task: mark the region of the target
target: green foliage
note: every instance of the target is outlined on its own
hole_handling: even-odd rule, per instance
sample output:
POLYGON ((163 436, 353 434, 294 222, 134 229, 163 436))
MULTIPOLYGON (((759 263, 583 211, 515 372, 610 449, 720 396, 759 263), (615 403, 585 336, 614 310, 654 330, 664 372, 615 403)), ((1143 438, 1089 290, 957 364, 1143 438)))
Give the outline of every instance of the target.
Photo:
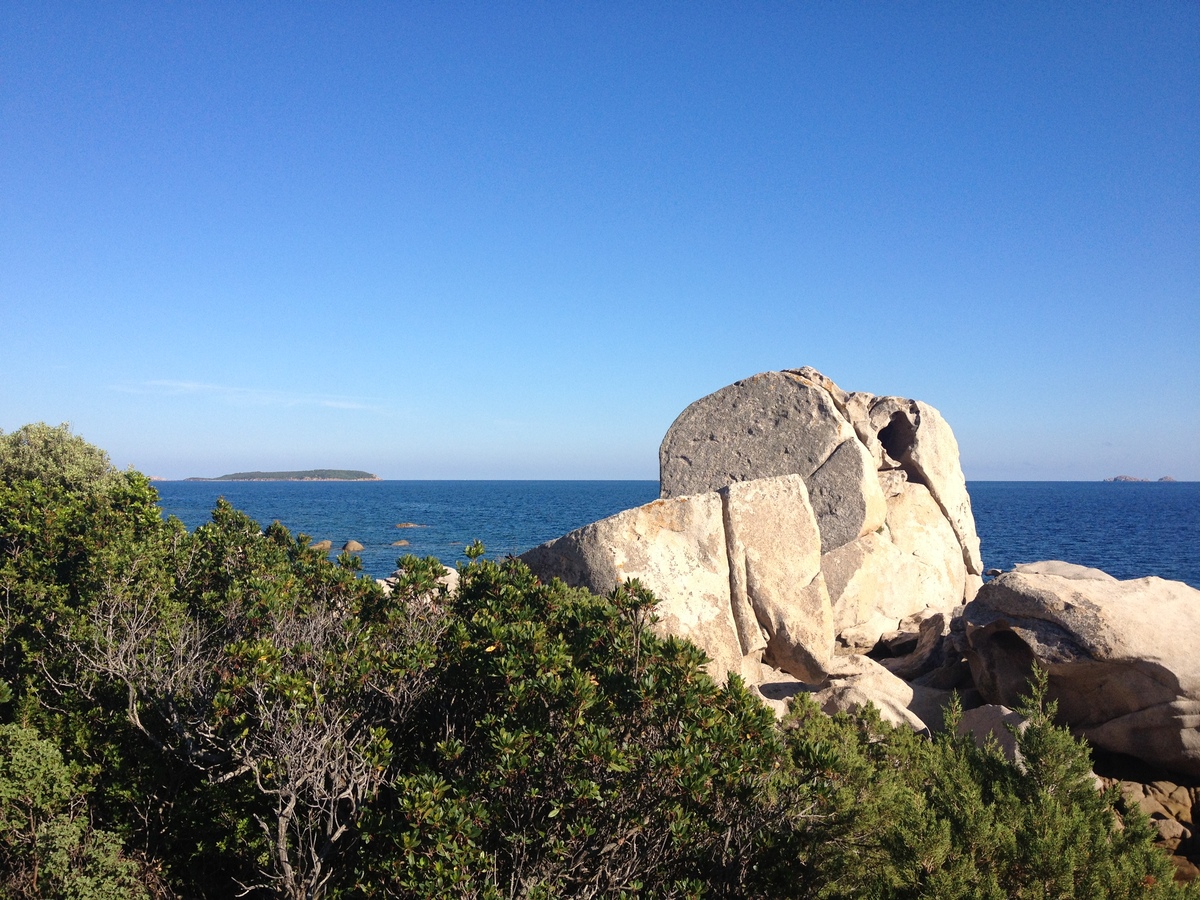
POLYGON ((295 539, 277 522, 261 533, 257 524, 221 500, 210 522, 185 541, 186 553, 175 560, 175 584, 168 594, 146 603, 124 596, 99 601, 90 636, 92 671, 129 687, 128 721, 163 753, 205 774, 209 789, 243 788, 239 795, 221 797, 233 806, 228 817, 262 859, 242 858, 252 871, 236 876, 244 885, 294 897, 315 897, 337 880, 340 863, 356 840, 359 811, 373 798, 394 757, 393 735, 426 684, 442 622, 440 584, 418 596, 413 585, 429 585, 432 563, 411 562, 389 597, 372 579, 357 577, 349 567, 331 564, 302 537, 295 539))
POLYGON ((1172 865, 1152 844, 1153 830, 1136 810, 1117 817, 1115 792, 1099 793, 1093 782, 1088 747, 1053 723, 1054 706, 1045 702, 1044 672, 1019 710, 1029 721, 1016 738, 1023 758, 1018 764, 1007 760, 994 742, 980 749, 970 737, 955 737, 958 709, 951 709, 946 730, 931 741, 883 723, 873 709, 827 717, 804 698, 796 704, 786 739, 795 779, 815 787, 820 827, 799 830, 776 842, 777 864, 798 863, 804 882, 793 895, 838 898, 1037 898, 1125 898, 1183 896, 1184 889, 1172 883, 1172 865))
POLYGON ((749 876, 756 837, 775 811, 764 795, 779 748, 772 715, 735 680, 722 689, 703 673, 704 654, 686 642, 658 637, 650 628, 654 597, 634 581, 603 598, 556 584, 542 585, 520 561, 476 562, 466 565, 450 626, 443 639, 439 687, 427 697, 420 769, 393 782, 392 804, 380 806, 373 841, 386 845, 364 877, 365 884, 382 882, 401 896, 736 896, 749 876))
POLYGON ((113 834, 90 827, 83 796, 57 749, 30 729, 15 725, 4 725, 0 727, 0 894, 6 897, 57 898, 76 900, 135 900, 148 896, 139 876, 139 866, 122 856, 120 840, 113 834))
POLYGON ((1197 895, 1177 886, 1143 816, 1093 787, 1087 749, 1058 726, 1039 681, 1025 705, 1020 765, 954 734, 954 728, 932 740, 885 725, 872 709, 830 718, 801 696, 783 730, 735 676, 722 687, 705 675, 702 651, 654 631, 654 596, 633 581, 602 597, 537 580, 520 561, 488 562, 478 541, 467 547, 458 594, 448 595, 439 561, 402 557, 387 590, 360 574, 361 560, 345 553, 334 563, 277 523, 267 529, 220 501, 210 522, 190 534, 175 520, 164 521, 147 478, 112 470, 105 455, 62 428, 37 425, 0 437, 0 713, 0 896, 102 898, 167 893, 158 872, 184 897, 403 897, 1144 898, 1197 895))
POLYGON ((10 434, 0 433, 0 482, 37 481, 47 486, 79 491, 94 489, 115 472, 106 453, 72 433, 67 422, 55 427, 40 422, 23 426, 10 434))

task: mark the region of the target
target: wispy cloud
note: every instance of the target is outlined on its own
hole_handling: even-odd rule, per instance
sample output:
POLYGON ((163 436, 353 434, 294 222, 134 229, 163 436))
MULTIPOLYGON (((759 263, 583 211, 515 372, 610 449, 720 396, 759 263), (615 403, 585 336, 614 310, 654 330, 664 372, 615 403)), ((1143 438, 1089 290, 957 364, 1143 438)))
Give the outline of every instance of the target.
POLYGON ((318 407, 351 410, 380 410, 379 404, 356 398, 327 394, 294 392, 273 389, 249 388, 190 381, 166 380, 152 380, 137 383, 112 385, 110 389, 123 393, 156 396, 182 396, 212 397, 236 405, 247 406, 318 407))

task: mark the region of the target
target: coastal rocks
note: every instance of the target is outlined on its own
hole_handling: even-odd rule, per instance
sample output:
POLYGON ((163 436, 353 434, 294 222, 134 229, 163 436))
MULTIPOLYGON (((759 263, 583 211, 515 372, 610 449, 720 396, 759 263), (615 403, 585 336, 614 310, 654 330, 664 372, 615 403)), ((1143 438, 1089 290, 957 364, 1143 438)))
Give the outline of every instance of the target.
POLYGON ((520 558, 544 581, 556 576, 571 586, 584 587, 598 594, 607 594, 617 583, 636 578, 658 597, 659 630, 693 641, 714 660, 708 672, 722 681, 728 672, 746 672, 754 682, 764 643, 761 633, 748 635, 748 646, 743 649, 737 622, 753 620, 753 612, 742 608, 735 617, 731 599, 729 566, 721 496, 711 493, 655 501, 596 522, 528 551, 520 558))
POLYGON ((876 707, 884 721, 897 726, 903 725, 921 733, 940 729, 942 725, 942 710, 952 697, 950 692, 911 684, 894 675, 881 665, 868 657, 855 655, 838 658, 825 683, 813 693, 813 698, 827 714, 852 710, 870 703, 876 707))
POLYGON ((944 665, 946 661, 945 639, 949 631, 946 614, 939 612, 932 612, 927 615, 921 616, 916 624, 916 635, 907 629, 900 631, 888 648, 894 655, 879 660, 881 664, 893 674, 905 680, 914 680, 944 665))
POLYGON ((1126 808, 1136 806, 1147 816, 1157 832, 1156 844, 1171 855, 1176 868, 1175 881, 1193 881, 1200 877, 1200 843, 1197 839, 1197 824, 1200 819, 1200 787, 1193 778, 1190 784, 1181 784, 1160 775, 1154 776, 1147 772, 1138 776, 1139 780, 1109 776, 1100 779, 1102 788, 1117 787, 1126 808))
POLYGON ((832 606, 820 569, 821 538, 803 480, 795 474, 782 477, 730 484, 720 490, 730 576, 731 607, 735 616, 744 653, 756 648, 758 636, 766 636, 765 662, 803 679, 820 679, 833 654, 834 638, 832 606))
POLYGON ((923 675, 943 662, 941 629, 981 583, 978 544, 953 435, 938 411, 918 401, 846 392, 814 368, 760 373, 691 403, 669 428, 660 448, 661 500, 585 527, 522 556, 535 573, 604 594, 621 580, 637 578, 660 598, 660 629, 695 641, 712 657, 711 674, 739 672, 755 684, 760 661, 809 683, 822 683, 835 663, 834 654, 872 651, 882 635, 896 632, 907 618, 940 616, 937 635, 927 629, 918 656, 892 664, 907 675, 923 675))
POLYGON ((660 449, 661 496, 668 498, 791 473, 803 478, 821 537, 821 568, 832 605, 839 646, 852 653, 870 649, 881 634, 895 630, 903 618, 926 609, 948 613, 974 595, 981 581, 979 546, 953 434, 938 411, 919 401, 846 392, 813 368, 763 373, 726 387, 691 404, 670 427, 660 449))
POLYGON ((897 630, 901 620, 930 606, 954 605, 945 603, 948 598, 927 590, 930 586, 929 579, 924 579, 916 560, 903 552, 882 534, 870 534, 821 557, 821 567, 833 606, 838 643, 851 652, 865 652, 871 649, 884 633, 897 630))
POLYGON ((988 702, 1012 705, 1024 688, 1031 665, 1036 662, 1049 672, 1050 697, 1058 702, 1060 721, 1101 749, 1125 754, 1174 772, 1200 776, 1200 658, 1194 643, 1200 631, 1200 591, 1181 583, 1151 577, 1127 581, 1061 562, 1031 564, 985 584, 963 613, 968 659, 975 684, 988 702))
POLYGON ((332 543, 329 539, 315 542, 310 545, 311 549, 327 552, 332 549, 332 543))
POLYGON ((738 672, 753 684, 761 680, 759 664, 762 659, 803 679, 820 680, 832 655, 834 640, 832 608, 820 569, 820 539, 803 480, 795 475, 727 485, 720 491, 656 501, 599 521, 527 552, 521 558, 542 579, 557 577, 569 584, 605 594, 618 582, 636 578, 658 596, 659 629, 694 641, 713 659, 709 673, 722 680, 728 672, 738 672))
POLYGON ((800 694, 808 694, 825 713, 850 712, 872 704, 885 722, 924 733, 941 728, 944 708, 950 702, 951 692, 908 683, 897 677, 868 657, 854 655, 835 657, 825 677, 818 682, 806 683, 783 671, 764 666, 763 680, 756 686, 757 693, 778 718, 786 716, 791 699, 800 694))
POLYGON ((884 451, 884 461, 894 460, 906 473, 909 481, 925 485, 951 525, 961 545, 964 562, 969 572, 979 575, 982 571, 979 539, 976 533, 964 476, 960 466, 958 445, 948 424, 937 410, 925 403, 893 397, 884 397, 871 404, 870 422, 884 451))
POLYGON ((360 552, 364 549, 364 546, 359 542, 355 540, 350 540, 345 543, 342 548, 343 552, 355 553, 360 552))
POLYGON ((660 484, 663 498, 714 491, 730 483, 797 473, 807 480, 843 442, 854 437, 853 429, 838 411, 829 392, 797 374, 785 371, 763 373, 728 386, 689 405, 672 424, 660 446, 660 484))

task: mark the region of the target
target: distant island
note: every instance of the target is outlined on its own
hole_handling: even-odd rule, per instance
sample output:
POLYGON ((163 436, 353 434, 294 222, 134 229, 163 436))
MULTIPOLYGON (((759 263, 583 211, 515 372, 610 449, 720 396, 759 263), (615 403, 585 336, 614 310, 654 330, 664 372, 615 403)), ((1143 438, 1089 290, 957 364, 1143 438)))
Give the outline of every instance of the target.
POLYGON ((184 479, 190 482, 257 481, 375 481, 380 480, 376 474, 358 470, 315 469, 313 470, 268 472, 258 471, 233 473, 211 478, 195 477, 184 479))
MULTIPOLYGON (((1149 483, 1151 479, 1140 478, 1127 475, 1119 475, 1114 477, 1103 479, 1107 483, 1149 483)), ((1170 476, 1164 476, 1158 479, 1158 482, 1167 483, 1175 482, 1177 480, 1170 476)))

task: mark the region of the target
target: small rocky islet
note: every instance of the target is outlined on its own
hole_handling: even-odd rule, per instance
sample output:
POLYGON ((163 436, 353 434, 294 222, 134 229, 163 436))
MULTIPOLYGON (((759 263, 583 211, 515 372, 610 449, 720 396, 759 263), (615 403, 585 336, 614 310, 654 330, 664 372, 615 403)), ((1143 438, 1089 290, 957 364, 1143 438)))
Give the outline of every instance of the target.
MULTIPOLYGON (((1103 479, 1105 483, 1150 483, 1151 479, 1143 478, 1127 475, 1119 475, 1103 479)), ((1175 477, 1169 476, 1163 476, 1157 479, 1157 483, 1177 483, 1175 477)))
POLYGON ((314 481, 379 481, 380 477, 369 472, 358 470, 330 469, 313 469, 311 470, 285 471, 255 471, 232 473, 215 477, 192 477, 184 480, 191 482, 213 482, 236 481, 272 482, 287 481, 299 482, 314 481))
POLYGON ((657 595, 658 629, 689 639, 708 653, 710 674, 721 680, 736 672, 781 716, 790 697, 806 691, 830 714, 872 702, 888 720, 924 732, 941 728, 943 710, 957 693, 965 710, 960 727, 984 741, 991 734, 1004 743, 1020 717, 1011 710, 1036 663, 1048 672, 1050 697, 1058 703, 1059 721, 1094 747, 1098 785, 1114 784, 1148 814, 1183 878, 1196 877, 1200 851, 1193 824, 1200 802, 1200 590, 1156 577, 1120 581, 1104 572, 1060 561, 1043 561, 985 574, 956 439, 941 413, 922 401, 843 390, 814 368, 757 374, 695 401, 671 425, 660 447, 660 499, 594 523, 530 550, 521 557, 538 576, 605 593, 618 581, 636 578, 657 595))

